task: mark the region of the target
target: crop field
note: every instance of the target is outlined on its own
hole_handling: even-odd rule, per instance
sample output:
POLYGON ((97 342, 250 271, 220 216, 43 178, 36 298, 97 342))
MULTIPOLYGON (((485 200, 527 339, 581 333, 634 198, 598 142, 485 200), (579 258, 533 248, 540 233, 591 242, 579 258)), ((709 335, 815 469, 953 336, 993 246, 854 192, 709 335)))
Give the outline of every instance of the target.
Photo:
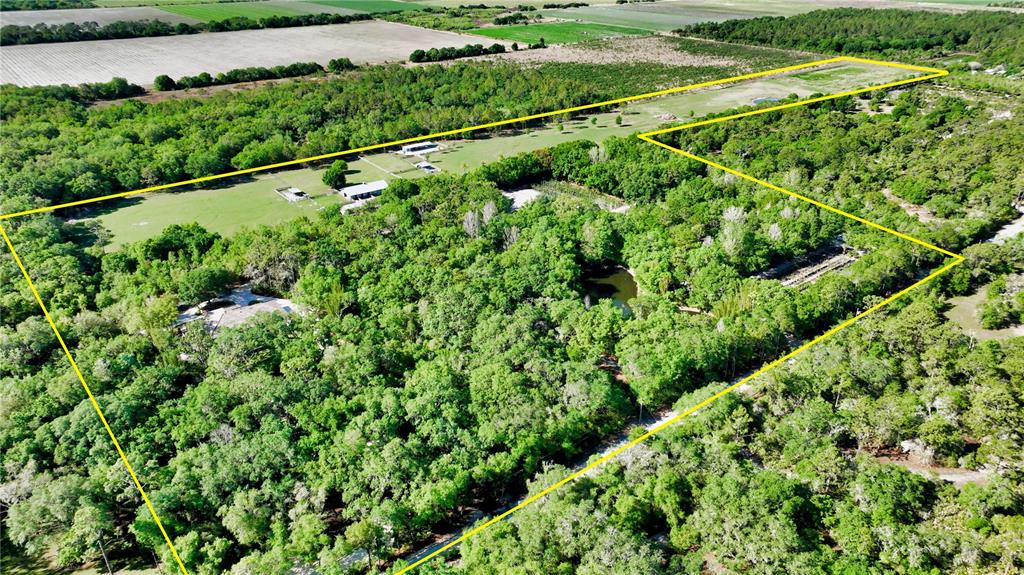
MULTIPOLYGON (((757 98, 782 98, 790 94, 806 97, 815 92, 837 92, 865 85, 887 82, 906 76, 905 71, 879 66, 845 63, 806 74, 769 77, 714 89, 683 93, 626 105, 622 109, 623 123, 616 125, 617 111, 592 115, 528 130, 488 138, 444 141, 442 151, 429 155, 428 160, 443 171, 463 173, 499 158, 579 139, 588 139, 599 142, 613 136, 624 137, 670 123, 750 104, 757 98)), ((260 175, 249 181, 214 189, 149 195, 134 203, 97 218, 112 233, 112 247, 156 236, 169 224, 197 221, 208 229, 226 235, 246 226, 274 223, 313 213, 321 206, 338 205, 341 199, 322 183, 320 170, 305 168, 260 175), (284 186, 295 186, 314 196, 315 202, 287 203, 272 190, 284 186)), ((389 152, 380 152, 349 161, 349 183, 423 177, 427 174, 413 165, 420 158, 405 158, 389 152)))
POLYGON ((481 28, 469 31, 472 33, 497 39, 525 43, 538 43, 541 39, 550 44, 564 44, 629 35, 644 35, 649 34, 650 30, 600 24, 569 22, 548 23, 481 28))
POLYGON ((160 7, 162 11, 207 22, 222 20, 235 17, 244 17, 256 19, 274 16, 294 16, 319 13, 329 13, 352 14, 358 11, 337 6, 304 1, 277 0, 275 1, 218 3, 175 5, 160 7))
POLYGON ((96 22, 101 25, 119 21, 158 20, 170 23, 198 23, 197 19, 178 14, 171 13, 159 8, 151 7, 127 7, 123 8, 99 8, 40 10, 3 12, 3 25, 10 25, 33 26, 39 24, 54 24, 96 22))
POLYGON ((206 72, 214 74, 232 69, 253 66, 271 66, 306 61, 325 63, 333 58, 347 57, 357 64, 405 60, 413 50, 479 43, 479 37, 413 27, 391 22, 369 21, 337 25, 255 30, 175 36, 5 47, 0 72, 5 82, 24 86, 108 81, 117 75, 137 84, 150 84, 158 74, 167 74, 175 78, 206 72))
POLYGON ((418 10, 423 7, 415 3, 392 0, 309 0, 310 3, 362 12, 387 12, 411 10, 418 10))

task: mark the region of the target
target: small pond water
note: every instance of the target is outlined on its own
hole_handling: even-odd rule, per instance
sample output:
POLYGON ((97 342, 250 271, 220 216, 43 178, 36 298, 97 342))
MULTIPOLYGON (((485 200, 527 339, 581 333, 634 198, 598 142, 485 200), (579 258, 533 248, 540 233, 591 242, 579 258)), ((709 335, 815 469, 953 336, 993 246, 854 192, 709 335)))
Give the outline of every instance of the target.
POLYGON ((588 300, 591 305, 602 299, 612 299, 613 303, 627 314, 631 313, 628 301, 638 296, 637 283, 631 274, 625 268, 615 268, 599 270, 584 278, 583 282, 588 300))

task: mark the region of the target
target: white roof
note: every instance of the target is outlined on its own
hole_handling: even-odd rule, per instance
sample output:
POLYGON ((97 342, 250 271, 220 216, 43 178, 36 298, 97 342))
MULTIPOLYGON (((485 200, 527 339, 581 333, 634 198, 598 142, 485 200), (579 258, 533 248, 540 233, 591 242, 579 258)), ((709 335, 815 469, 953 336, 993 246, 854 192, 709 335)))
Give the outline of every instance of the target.
POLYGON ((341 191, 347 196, 376 192, 384 190, 389 186, 386 180, 378 180, 365 183, 345 187, 341 191))
POLYGON ((502 193, 513 201, 512 211, 520 209, 529 203, 537 199, 542 195, 540 191, 530 188, 520 190, 507 192, 502 193))

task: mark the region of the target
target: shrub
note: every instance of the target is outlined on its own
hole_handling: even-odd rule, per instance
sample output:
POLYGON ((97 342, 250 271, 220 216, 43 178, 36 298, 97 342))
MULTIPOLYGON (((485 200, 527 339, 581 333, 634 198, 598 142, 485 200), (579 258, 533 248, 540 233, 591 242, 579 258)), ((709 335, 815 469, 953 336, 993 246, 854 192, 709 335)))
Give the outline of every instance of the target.
POLYGON ((157 76, 154 80, 154 88, 158 91, 168 91, 177 89, 177 83, 172 78, 165 74, 157 76))

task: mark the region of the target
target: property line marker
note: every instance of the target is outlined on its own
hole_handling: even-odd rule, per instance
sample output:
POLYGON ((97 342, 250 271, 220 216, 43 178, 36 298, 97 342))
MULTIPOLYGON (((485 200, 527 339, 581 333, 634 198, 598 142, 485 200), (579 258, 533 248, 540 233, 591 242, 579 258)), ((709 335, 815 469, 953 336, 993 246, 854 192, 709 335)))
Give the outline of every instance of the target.
MULTIPOLYGON (((637 134, 639 138, 680 155, 790 196, 926 248, 953 259, 920 280, 837 325, 795 349, 764 365, 760 369, 725 388, 541 491, 398 571, 393 575, 402 575, 451 549, 476 534, 589 472, 634 446, 714 402, 761 375, 943 274, 964 261, 963 257, 919 239, 897 231, 707 159, 655 140, 653 136, 811 104, 872 91, 934 79, 948 74, 946 70, 889 62, 842 56, 678 87, 457 129, 256 167, 150 187, 0 215, 0 221, 137 195, 312 162, 436 138, 442 138, 470 132, 655 97, 841 62, 855 62, 923 72, 928 74, 887 83, 690 123, 683 125, 637 134)), ((5 229, 0 224, 0 233, 90 401, 183 575, 190 575, 172 541, 74 358, 5 229)))

